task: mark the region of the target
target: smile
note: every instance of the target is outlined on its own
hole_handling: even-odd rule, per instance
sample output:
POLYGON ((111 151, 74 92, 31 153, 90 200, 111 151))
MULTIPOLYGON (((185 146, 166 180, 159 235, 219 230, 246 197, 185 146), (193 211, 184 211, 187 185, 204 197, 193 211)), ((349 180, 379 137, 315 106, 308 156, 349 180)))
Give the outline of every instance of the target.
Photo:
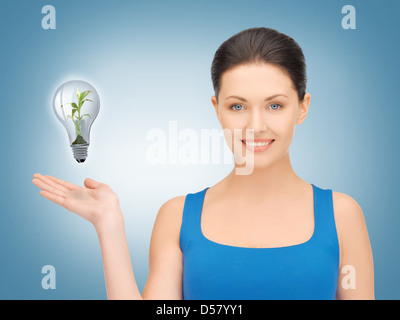
POLYGON ((242 140, 242 142, 249 151, 257 152, 261 152, 266 150, 272 145, 275 140, 273 139, 268 140, 264 139, 256 139, 252 140, 242 140))

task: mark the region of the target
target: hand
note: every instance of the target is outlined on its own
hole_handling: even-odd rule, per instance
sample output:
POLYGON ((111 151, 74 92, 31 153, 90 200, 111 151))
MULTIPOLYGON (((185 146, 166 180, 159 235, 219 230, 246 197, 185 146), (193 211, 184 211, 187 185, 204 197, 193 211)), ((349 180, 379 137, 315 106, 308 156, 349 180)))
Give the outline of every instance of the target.
POLYGON ((84 181, 86 187, 81 187, 57 178, 48 175, 44 176, 40 174, 36 173, 32 182, 37 186, 42 189, 39 193, 44 197, 72 212, 77 214, 92 223, 95 227, 102 220, 106 218, 121 218, 122 214, 119 204, 119 199, 112 189, 106 184, 100 183, 87 177, 84 181))

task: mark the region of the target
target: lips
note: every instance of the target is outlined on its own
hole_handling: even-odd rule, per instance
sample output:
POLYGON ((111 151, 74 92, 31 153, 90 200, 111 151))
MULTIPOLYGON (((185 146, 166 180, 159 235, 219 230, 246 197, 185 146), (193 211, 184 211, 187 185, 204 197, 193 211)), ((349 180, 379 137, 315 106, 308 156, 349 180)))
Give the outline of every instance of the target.
POLYGON ((270 142, 274 140, 275 139, 264 139, 258 138, 260 139, 242 139, 242 141, 246 143, 247 142, 253 143, 264 142, 270 142))
POLYGON ((275 140, 273 139, 245 139, 241 140, 245 147, 250 151, 257 152, 261 152, 266 150, 272 145, 275 140))

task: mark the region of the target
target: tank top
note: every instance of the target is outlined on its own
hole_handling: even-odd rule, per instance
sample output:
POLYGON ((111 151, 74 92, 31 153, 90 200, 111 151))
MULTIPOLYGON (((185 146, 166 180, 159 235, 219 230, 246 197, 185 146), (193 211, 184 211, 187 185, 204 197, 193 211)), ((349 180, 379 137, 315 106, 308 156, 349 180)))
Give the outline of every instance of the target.
POLYGON ((179 239, 179 244, 183 254, 183 299, 196 300, 301 300, 326 300, 335 299, 339 272, 339 246, 333 210, 332 190, 319 188, 312 184, 313 190, 314 218, 314 230, 310 239, 302 243, 288 246, 267 248, 258 248, 240 247, 222 244, 210 240, 203 235, 201 228, 201 215, 206 191, 209 187, 196 193, 190 193, 186 194, 179 239))

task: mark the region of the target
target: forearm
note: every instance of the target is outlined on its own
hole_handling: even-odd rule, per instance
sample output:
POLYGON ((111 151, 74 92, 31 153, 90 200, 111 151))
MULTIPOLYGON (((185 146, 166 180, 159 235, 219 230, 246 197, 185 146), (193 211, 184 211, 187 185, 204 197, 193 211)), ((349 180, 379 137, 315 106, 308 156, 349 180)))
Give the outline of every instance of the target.
POLYGON ((120 218, 113 218, 98 224, 96 228, 100 243, 105 279, 107 294, 107 298, 113 300, 121 300, 125 299, 142 300, 142 297, 136 283, 132 267, 126 238, 122 212, 117 212, 119 213, 111 216, 120 216, 120 218))

